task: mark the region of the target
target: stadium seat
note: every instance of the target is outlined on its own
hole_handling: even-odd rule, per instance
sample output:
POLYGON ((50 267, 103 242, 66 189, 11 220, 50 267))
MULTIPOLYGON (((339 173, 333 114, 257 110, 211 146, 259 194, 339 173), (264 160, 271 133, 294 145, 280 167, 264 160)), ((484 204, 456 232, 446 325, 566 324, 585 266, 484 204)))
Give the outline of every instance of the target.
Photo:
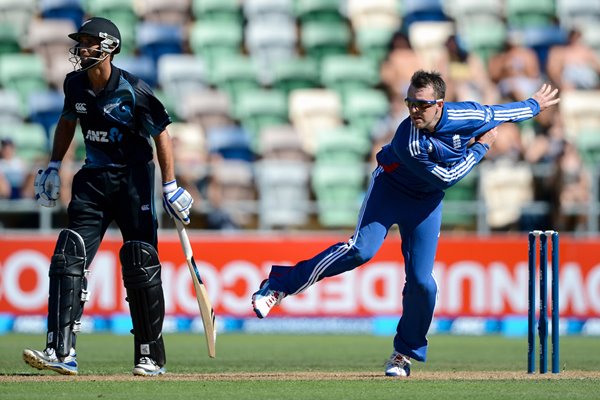
POLYGON ((100 1, 94 0, 83 0, 83 7, 87 14, 91 16, 102 16, 114 22, 118 26, 120 30, 127 26, 135 26, 139 19, 134 8, 134 0, 104 0, 100 1))
POLYGON ((16 125, 24 122, 24 109, 18 94, 12 90, 0 89, 0 125, 16 125))
POLYGON ((258 154, 263 159, 267 159, 295 161, 309 161, 308 155, 304 152, 298 132, 290 125, 280 125, 276 126, 269 126, 262 129, 259 135, 259 149, 258 154))
POLYGON ((367 136, 362 132, 354 127, 342 126, 328 129, 322 129, 316 132, 315 163, 342 163, 346 164, 350 163, 363 164, 366 160, 367 155, 371 153, 371 143, 367 136))
POLYGON ((443 0, 403 0, 400 8, 402 20, 402 25, 403 29, 408 29, 412 23, 420 21, 447 21, 448 19, 443 8, 443 0))
POLYGON ((504 17, 504 0, 445 0, 443 3, 444 12, 453 19, 458 26, 463 27, 475 23, 483 24, 489 22, 492 24, 502 22, 504 17))
POLYGON ((372 0, 368 1, 360 0, 347 0, 347 14, 353 28, 356 31, 362 30, 367 31, 371 29, 384 30, 396 30, 400 27, 401 19, 399 2, 396 0, 372 0))
POLYGON ((20 123, 15 125, 4 125, 0 126, 0 137, 9 137, 13 140, 16 149, 17 155, 32 165, 42 162, 47 162, 49 155, 49 141, 43 126, 36 123, 20 123))
POLYGON ((311 186, 315 195, 318 212, 318 221, 325 228, 346 228, 355 226, 357 220, 360 207, 364 198, 366 176, 364 164, 351 163, 345 164, 318 163, 313 165, 311 186))
POLYGON ((37 8, 37 0, 2 0, 0 3, 0 25, 5 25, 10 24, 15 28, 18 35, 25 35, 28 27, 33 18, 38 11, 37 8))
POLYGON ((63 82, 67 73, 73 71, 73 66, 69 60, 69 49, 77 43, 67 36, 77 30, 72 20, 66 19, 36 19, 31 22, 28 31, 26 47, 34 53, 39 55, 44 59, 45 65, 45 76, 48 83, 56 89, 62 89, 63 82))
POLYGON ((243 33, 242 26, 236 22, 228 21, 216 21, 209 20, 201 22, 197 21, 192 25, 189 39, 191 52, 204 58, 210 68, 214 61, 221 56, 230 56, 240 54, 243 42, 243 33))
POLYGON ((232 123, 230 98, 224 92, 211 89, 210 90, 198 91, 187 94, 185 98, 178 102, 175 108, 176 114, 180 119, 189 122, 200 124, 203 128, 206 131, 213 127, 227 125, 232 123))
POLYGON ((257 67, 251 58, 241 55, 234 55, 227 57, 224 55, 214 60, 212 67, 211 81, 214 86, 228 94, 234 105, 236 98, 239 93, 248 90, 252 90, 260 87, 258 76, 258 71, 257 67))
POLYGON ((17 27, 13 24, 7 23, 2 23, 0 26, 0 55, 5 54, 12 54, 21 52, 21 48, 20 37, 17 27))
POLYGON ((140 55, 150 57, 155 64, 162 55, 167 54, 179 54, 183 52, 184 38, 183 26, 175 25, 159 24, 151 22, 142 22, 137 25, 136 44, 140 55))
POLYGON ((73 23, 78 29, 81 24, 85 13, 82 2, 81 0, 39 0, 39 4, 38 4, 40 16, 44 19, 67 19, 73 22, 73 23))
POLYGON ((267 86, 271 84, 273 77, 272 65, 279 60, 286 60, 297 56, 297 32, 295 22, 290 19, 278 19, 262 19, 258 21, 250 21, 246 24, 245 33, 245 46, 250 56, 256 61, 259 66, 259 76, 262 84, 267 86))
POLYGON ((353 91, 359 89, 367 89, 376 85, 379 81, 379 72, 377 63, 372 60, 366 58, 350 55, 330 55, 323 57, 321 65, 321 82, 324 87, 336 91, 343 98, 349 91, 353 91))
POLYGON ((236 125, 213 127, 206 131, 206 139, 207 149, 210 154, 215 154, 225 159, 232 159, 250 162, 254 160, 254 154, 251 148, 251 138, 248 132, 240 126, 236 125))
POLYGON ((411 46, 418 55, 427 69, 435 68, 441 56, 447 51, 446 46, 446 42, 449 37, 454 34, 455 28, 453 23, 445 21, 418 21, 411 24, 408 31, 408 34, 411 46))
POLYGON ((504 229, 519 223, 523 209, 533 200, 533 178, 531 166, 523 162, 516 163, 508 159, 483 164, 479 171, 480 175, 481 195, 485 203, 487 222, 491 229, 504 229))
POLYGON ((243 5, 243 13, 247 21, 256 23, 262 20, 281 19, 290 19, 295 20, 294 7, 294 0, 244 0, 243 5))
POLYGON ((328 55, 339 54, 348 54, 352 38, 350 27, 344 22, 335 23, 331 22, 309 21, 302 24, 300 28, 300 44, 306 56, 311 57, 320 62, 322 58, 328 55))
POLYGON ((234 109, 234 115, 241 123, 244 128, 250 133, 251 137, 252 148, 257 152, 259 147, 259 135, 263 128, 270 126, 286 124, 288 120, 287 98, 284 92, 274 90, 257 89, 244 91, 239 94, 236 99, 234 109))
POLYGON ((507 23, 510 28, 523 28, 535 26, 548 26, 553 24, 556 17, 555 0, 530 0, 526 1, 518 0, 506 0, 505 7, 505 14, 507 23))
POLYGON ((114 65, 135 75, 144 81, 153 88, 157 86, 157 67, 154 61, 150 56, 140 55, 136 56, 132 55, 128 56, 119 54, 114 58, 113 63, 114 65))
POLYGON ((343 16, 340 12, 340 0, 295 0, 295 13, 297 18, 301 24, 308 22, 318 21, 319 22, 338 22, 343 20, 343 16))
POLYGON ((209 80, 207 68, 203 60, 199 56, 188 54, 168 54, 160 57, 157 66, 158 82, 159 86, 175 99, 183 99, 189 93, 195 91, 201 91, 209 88, 209 80))
POLYGON ((478 182, 479 180, 477 171, 473 171, 466 176, 453 186, 446 190, 443 202, 442 227, 445 230, 471 230, 476 227, 478 210, 477 206, 478 194, 478 182))
POLYGON ((175 157, 176 166, 179 171, 184 170, 186 175, 190 176, 194 176, 199 180, 202 175, 202 170, 205 166, 207 159, 207 149, 205 132, 199 124, 180 122, 175 122, 168 126, 169 133, 173 140, 173 144, 174 148, 173 153, 175 157))
POLYGON ((556 13, 561 26, 566 30, 583 25, 593 24, 597 25, 600 20, 600 0, 556 0, 556 13))
POLYGON ((465 26, 463 30, 458 33, 459 40, 462 40, 468 50, 479 55, 486 66, 490 57, 496 54, 502 50, 507 37, 507 30, 504 23, 489 23, 478 23, 465 26))
POLYGON ((372 130, 378 120, 386 115, 389 109, 389 101, 385 93, 376 89, 364 90, 351 91, 343 98, 342 105, 342 110, 343 116, 349 125, 359 130, 365 137, 369 137, 372 130))
POLYGON ((28 96, 33 92, 46 90, 48 86, 45 76, 45 64, 43 58, 36 54, 6 54, 0 56, 0 85, 6 89, 15 90, 19 95, 23 105, 25 106, 28 96))
POLYGON ((340 96, 335 92, 327 89, 296 89, 290 93, 289 100, 289 117, 292 124, 299 134, 303 145, 304 150, 308 155, 313 155, 315 150, 315 136, 317 131, 339 126, 343 124, 341 112, 342 109, 340 96))
POLYGON ((196 21, 205 22, 210 21, 215 22, 234 23, 240 25, 243 21, 241 2, 237 0, 192 0, 192 13, 196 21))
POLYGON ((296 89, 314 88, 320 86, 320 75, 317 61, 310 58, 290 58, 275 61, 272 66, 273 72, 272 82, 271 83, 272 87, 283 91, 289 95, 290 92, 296 89))
POLYGON ((371 28, 369 27, 363 28, 362 27, 355 30, 355 42, 357 50, 362 57, 373 60, 375 62, 379 63, 384 60, 388 53, 389 45, 391 39, 396 29, 382 27, 382 28, 377 27, 371 28))
POLYGON ((52 133, 51 129, 58 121, 63 109, 64 101, 64 95, 62 91, 54 90, 49 90, 51 91, 35 92, 31 93, 28 98, 28 117, 29 121, 37 123, 44 127, 48 139, 52 133))
POLYGON ((136 1, 134 4, 136 9, 134 9, 140 20, 147 22, 152 22, 160 24, 185 26, 192 20, 191 9, 191 0, 171 0, 167 1, 161 0, 145 0, 143 1, 136 1))
POLYGON ((256 182, 258 198, 259 227, 265 229, 299 227, 304 225, 308 222, 310 210, 310 191, 309 187, 310 171, 310 163, 286 160, 264 160, 256 163, 256 182))
POLYGON ((585 44, 591 47, 600 58, 600 18, 599 21, 595 23, 587 22, 589 23, 581 23, 578 27, 582 34, 582 38, 585 44))
POLYGON ((597 170, 600 165, 600 130, 583 130, 576 135, 575 144, 580 155, 581 155, 582 159, 587 166, 592 169, 597 170))
POLYGON ((561 100, 559 104, 559 109, 563 120, 566 138, 576 142, 580 132, 587 131, 593 131, 600 132, 600 91, 594 90, 576 90, 574 91, 565 91, 560 93, 561 100))

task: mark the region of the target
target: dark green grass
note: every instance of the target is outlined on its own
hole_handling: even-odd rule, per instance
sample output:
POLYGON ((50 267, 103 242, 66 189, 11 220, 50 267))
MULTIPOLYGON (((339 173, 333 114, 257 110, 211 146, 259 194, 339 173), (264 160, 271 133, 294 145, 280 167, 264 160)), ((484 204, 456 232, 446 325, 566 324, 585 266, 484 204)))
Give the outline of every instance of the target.
POLYGON ((550 399, 597 399, 600 391, 600 381, 592 371, 600 371, 600 342, 597 338, 561 337, 561 366, 566 372, 560 380, 551 375, 532 378, 525 373, 526 355, 526 338, 510 339, 497 336, 431 336, 428 362, 414 365, 412 379, 382 379, 382 365, 391 351, 391 338, 370 336, 309 335, 305 336, 273 335, 221 335, 217 342, 217 359, 208 359, 203 337, 197 335, 167 334, 165 338, 168 356, 168 373, 164 379, 131 379, 132 353, 132 336, 92 335, 81 334, 78 343, 79 377, 60 377, 54 373, 37 371, 24 364, 20 356, 24 347, 40 348, 43 343, 42 335, 0 335, 0 399, 154 399, 229 399, 399 399, 405 396, 409 399, 550 399), (210 380, 204 375, 235 374, 295 373, 308 371, 330 373, 347 372, 364 373, 364 379, 346 380, 289 379, 274 380, 258 377, 242 380, 228 379, 210 380), (500 380, 487 380, 477 373, 486 371, 511 372, 516 375, 500 380), (172 376, 187 376, 184 380, 166 378, 172 376), (419 379, 420 374, 429 378, 419 379), (43 378, 38 382, 35 377, 43 378))

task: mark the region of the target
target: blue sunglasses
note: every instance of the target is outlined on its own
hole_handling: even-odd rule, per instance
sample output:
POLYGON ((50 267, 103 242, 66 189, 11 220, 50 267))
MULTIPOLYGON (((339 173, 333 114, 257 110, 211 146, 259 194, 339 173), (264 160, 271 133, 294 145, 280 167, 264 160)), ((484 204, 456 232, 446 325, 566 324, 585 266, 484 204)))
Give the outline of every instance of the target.
POLYGON ((431 100, 423 100, 408 98, 408 97, 404 99, 405 103, 409 110, 416 107, 416 108, 420 110, 424 110, 438 103, 439 102, 443 101, 443 99, 431 100))

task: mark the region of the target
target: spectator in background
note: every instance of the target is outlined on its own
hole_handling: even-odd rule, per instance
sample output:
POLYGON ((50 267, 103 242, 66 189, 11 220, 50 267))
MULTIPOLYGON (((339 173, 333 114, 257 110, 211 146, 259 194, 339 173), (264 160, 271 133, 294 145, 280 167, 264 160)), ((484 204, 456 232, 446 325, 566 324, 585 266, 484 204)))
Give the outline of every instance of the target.
POLYGON ((447 97, 448 101, 462 101, 473 100, 485 104, 495 104, 499 99, 498 90, 491 80, 486 67, 481 58, 476 54, 468 51, 461 46, 455 35, 450 35, 445 43, 445 50, 437 62, 436 68, 442 75, 447 83, 447 97))
POLYGON ((588 216, 586 211, 590 198, 590 177, 576 148, 573 144, 567 141, 564 145, 563 150, 556 162, 551 181, 554 195, 552 199, 553 209, 553 213, 552 218, 555 229, 567 231, 578 231, 585 230, 588 216))
POLYGON ((497 86, 503 99, 515 101, 521 101, 530 97, 541 84, 541 72, 539 62, 535 51, 525 46, 520 33, 516 32, 510 32, 505 43, 504 50, 490 58, 488 66, 490 77, 497 86))
POLYGON ((560 46, 553 46, 549 52, 547 64, 547 72, 548 76, 560 90, 587 90, 598 89, 600 86, 600 59, 593 49, 584 42, 580 30, 573 29, 569 32, 567 44, 560 46))
POLYGON ((534 199, 533 178, 532 170, 529 164, 523 162, 523 146, 519 124, 508 123, 498 127, 498 136, 494 145, 487 153, 486 160, 481 169, 481 175, 482 197, 485 202, 487 211, 487 223, 493 231, 509 231, 522 229, 523 209, 534 199))
POLYGON ((5 138, 0 141, 0 198, 11 199, 18 199, 23 197, 22 189, 27 178, 29 166, 17 155, 14 142, 9 138, 5 138))
POLYGON ((380 68, 381 81, 390 91, 393 96, 400 96, 403 98, 410 84, 411 78, 415 71, 423 68, 423 63, 416 51, 412 48, 409 38, 402 30, 398 30, 393 34, 388 47, 388 53, 386 57, 383 61, 380 68))

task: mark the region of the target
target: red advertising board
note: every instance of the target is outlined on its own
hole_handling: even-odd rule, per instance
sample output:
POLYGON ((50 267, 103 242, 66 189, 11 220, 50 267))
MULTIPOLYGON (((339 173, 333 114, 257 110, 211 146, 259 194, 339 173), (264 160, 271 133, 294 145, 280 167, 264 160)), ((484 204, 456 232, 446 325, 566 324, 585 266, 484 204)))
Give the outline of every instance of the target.
MULTIPOLYGON (((439 293, 436 316, 472 316, 501 317, 509 315, 525 315, 527 311, 527 234, 510 236, 441 236, 435 270, 439 293)), ((202 234, 190 232, 195 258, 217 314, 242 317, 253 315, 250 302, 251 295, 265 277, 271 264, 286 265, 308 258, 332 244, 347 239, 338 235, 293 235, 271 234, 239 235, 202 234)), ((392 232, 377 255, 367 264, 351 272, 323 280, 298 296, 290 296, 278 307, 272 311, 272 315, 299 316, 359 316, 398 315, 402 312, 403 265, 398 234, 392 232)), ((48 267, 56 236, 6 235, 0 239, 0 313, 19 315, 46 314, 48 267)), ((560 241, 560 316, 588 318, 600 316, 600 239, 582 239, 563 236, 560 241)), ((121 243, 120 236, 107 236, 91 266, 88 277, 90 297, 85 310, 86 315, 108 315, 128 312, 121 276, 118 254, 121 243)), ((176 236, 163 234, 159 246, 167 313, 173 315, 197 315, 198 311, 192 285, 183 254, 176 236)))

